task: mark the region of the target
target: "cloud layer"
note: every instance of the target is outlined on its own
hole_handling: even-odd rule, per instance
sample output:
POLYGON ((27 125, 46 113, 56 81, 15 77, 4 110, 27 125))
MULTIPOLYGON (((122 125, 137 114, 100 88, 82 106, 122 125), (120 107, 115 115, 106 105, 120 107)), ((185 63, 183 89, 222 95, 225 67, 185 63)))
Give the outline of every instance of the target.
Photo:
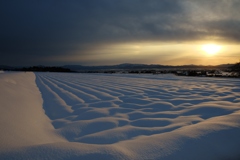
POLYGON ((140 42, 182 42, 205 40, 213 40, 230 41, 236 43, 240 41, 240 18, 239 14, 240 4, 239 0, 215 0, 209 1, 205 0, 201 1, 193 0, 153 0, 149 1, 143 0, 93 0, 89 1, 85 0, 80 1, 74 0, 69 1, 61 0, 44 0, 40 1, 24 0, 20 1, 0 1, 0 8, 1 28, 0 33, 0 51, 1 59, 0 63, 16 63, 20 61, 23 63, 29 63, 29 61, 43 63, 52 57, 71 55, 76 52, 81 56, 88 54, 88 51, 103 45, 110 44, 140 42))

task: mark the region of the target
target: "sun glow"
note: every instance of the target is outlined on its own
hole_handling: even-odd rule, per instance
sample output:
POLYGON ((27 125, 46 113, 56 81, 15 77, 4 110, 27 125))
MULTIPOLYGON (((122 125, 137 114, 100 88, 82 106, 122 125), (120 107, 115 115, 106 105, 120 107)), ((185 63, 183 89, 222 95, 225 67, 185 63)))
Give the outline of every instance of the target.
POLYGON ((201 49, 207 53, 209 55, 214 55, 220 51, 221 50, 221 46, 213 44, 205 44, 207 45, 203 45, 201 49))

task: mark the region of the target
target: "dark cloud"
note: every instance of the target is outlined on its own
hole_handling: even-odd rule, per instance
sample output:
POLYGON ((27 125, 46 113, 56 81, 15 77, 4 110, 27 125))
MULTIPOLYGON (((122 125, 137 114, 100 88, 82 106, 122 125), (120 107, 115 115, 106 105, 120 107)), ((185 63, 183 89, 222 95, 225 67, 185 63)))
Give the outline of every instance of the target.
MULTIPOLYGON (((235 41, 239 41, 239 18, 235 14, 239 8, 239 1, 235 0, 226 1, 222 0, 208 2, 210 1, 168 0, 153 0, 149 1, 145 0, 80 0, 72 0, 68 1, 64 0, 44 0, 40 1, 34 0, 24 0, 20 1, 14 0, 9 1, 0 1, 0 17, 1 21, 0 40, 0 55, 3 57, 0 63, 7 63, 14 57, 26 57, 25 62, 41 60, 47 57, 66 55, 78 50, 79 54, 86 54, 88 50, 102 44, 113 43, 143 41, 189 41, 203 39, 207 36, 212 35, 221 37, 225 39, 231 39, 235 41), (222 19, 208 20, 205 15, 206 11, 210 11, 216 17, 220 17, 222 9, 229 15, 222 19), (202 15, 198 21, 195 20, 195 15, 191 16, 195 11, 190 8, 196 5, 202 15), (229 4, 227 9, 225 4, 229 4)), ((17 64, 17 61, 12 62, 17 64)))
POLYGON ((240 41, 240 18, 239 20, 225 19, 226 20, 221 20, 205 22, 205 26, 211 33, 216 35, 223 39, 226 38, 230 41, 239 43, 240 41))

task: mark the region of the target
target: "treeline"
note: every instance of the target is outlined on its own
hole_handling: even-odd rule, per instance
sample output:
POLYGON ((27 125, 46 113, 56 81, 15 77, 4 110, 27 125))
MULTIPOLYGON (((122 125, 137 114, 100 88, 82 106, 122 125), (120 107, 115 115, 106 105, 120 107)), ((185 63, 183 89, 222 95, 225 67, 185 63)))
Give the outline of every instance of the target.
POLYGON ((17 70, 20 71, 25 71, 40 72, 75 72, 70 70, 71 69, 60 67, 54 67, 38 66, 34 66, 32 67, 24 67, 17 70))

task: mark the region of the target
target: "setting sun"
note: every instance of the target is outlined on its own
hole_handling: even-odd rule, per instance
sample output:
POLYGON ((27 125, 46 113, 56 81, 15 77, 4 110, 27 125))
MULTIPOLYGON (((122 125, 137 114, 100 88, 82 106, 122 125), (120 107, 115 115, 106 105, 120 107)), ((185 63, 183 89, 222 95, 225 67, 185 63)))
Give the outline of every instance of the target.
POLYGON ((213 44, 205 44, 207 45, 203 45, 201 49, 206 52, 206 53, 210 55, 214 55, 215 54, 221 50, 221 46, 213 44))

